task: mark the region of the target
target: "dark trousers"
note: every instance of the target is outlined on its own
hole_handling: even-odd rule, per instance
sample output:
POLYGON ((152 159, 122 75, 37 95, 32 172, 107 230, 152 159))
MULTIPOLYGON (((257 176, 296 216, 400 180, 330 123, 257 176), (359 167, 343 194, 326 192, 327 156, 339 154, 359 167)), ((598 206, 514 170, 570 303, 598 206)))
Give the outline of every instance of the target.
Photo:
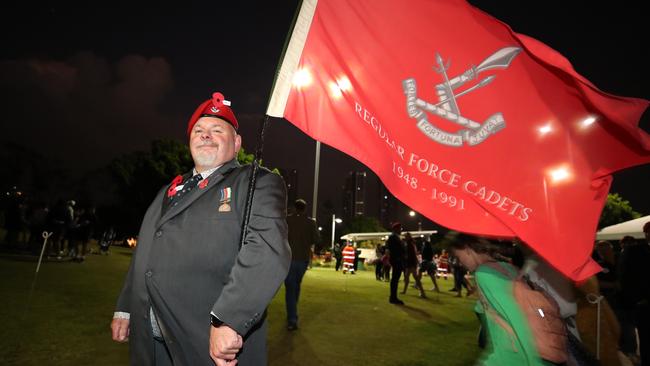
POLYGON ((465 270, 463 267, 453 267, 454 284, 454 288, 456 289, 460 292, 463 286, 467 289, 467 285, 466 285, 464 280, 465 270))
POLYGON ((301 282, 307 268, 309 261, 292 261, 287 276, 284 281, 285 287, 285 299, 287 315, 287 323, 293 325, 297 324, 298 319, 297 308, 300 292, 301 282))
POLYGON ((637 344, 635 332, 635 317, 636 313, 633 305, 628 305, 622 307, 620 312, 617 313, 620 326, 619 348, 623 353, 630 354, 636 352, 637 344))
POLYGON ((381 281, 382 277, 383 263, 379 260, 378 259, 375 263, 375 271, 376 279, 381 281))
POLYGON ((338 271, 341 267, 342 257, 336 257, 335 271, 338 271))
POLYGON ((403 267, 401 263, 393 263, 391 264, 392 270, 392 274, 390 284, 390 299, 397 299, 397 292, 400 278, 403 271, 403 267))

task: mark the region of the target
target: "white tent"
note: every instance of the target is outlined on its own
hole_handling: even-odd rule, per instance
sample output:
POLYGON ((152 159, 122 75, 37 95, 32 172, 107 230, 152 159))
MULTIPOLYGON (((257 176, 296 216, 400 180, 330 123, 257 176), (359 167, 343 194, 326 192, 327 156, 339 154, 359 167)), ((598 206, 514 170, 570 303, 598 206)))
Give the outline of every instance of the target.
POLYGON ((639 218, 635 219, 618 224, 606 227, 597 232, 596 239, 599 240, 619 240, 628 235, 633 237, 636 239, 644 239, 643 227, 645 223, 650 222, 650 215, 639 218))

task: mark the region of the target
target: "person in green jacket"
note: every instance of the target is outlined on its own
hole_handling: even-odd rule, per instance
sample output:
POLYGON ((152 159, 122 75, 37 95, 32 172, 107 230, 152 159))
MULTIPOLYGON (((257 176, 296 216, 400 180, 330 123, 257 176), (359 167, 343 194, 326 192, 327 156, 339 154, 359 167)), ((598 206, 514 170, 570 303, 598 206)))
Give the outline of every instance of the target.
MULTIPOLYGON (((480 300, 475 309, 481 320, 482 326, 487 336, 487 342, 485 350, 476 364, 484 366, 525 365, 554 365, 539 357, 526 317, 515 300, 513 293, 513 279, 505 275, 496 269, 488 265, 489 262, 497 262, 499 246, 484 239, 464 234, 460 234, 450 245, 453 253, 469 271, 473 273, 479 293, 480 300)), ((505 262, 498 263, 512 273, 516 273, 516 268, 510 264, 505 262)))

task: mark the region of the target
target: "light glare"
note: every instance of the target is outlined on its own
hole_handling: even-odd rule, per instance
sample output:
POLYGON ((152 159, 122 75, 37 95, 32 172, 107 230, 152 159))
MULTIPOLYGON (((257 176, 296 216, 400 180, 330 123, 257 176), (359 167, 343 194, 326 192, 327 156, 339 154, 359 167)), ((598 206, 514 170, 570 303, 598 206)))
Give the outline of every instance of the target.
POLYGON ((299 88, 305 87, 311 84, 313 79, 311 74, 306 68, 302 68, 302 69, 297 70, 294 76, 292 81, 294 85, 295 86, 299 88))
POLYGON ((344 92, 346 92, 352 89, 352 85, 348 77, 347 76, 343 76, 337 80, 337 84, 339 89, 344 92))
POLYGON ((590 126, 594 123, 596 122, 596 118, 592 116, 590 116, 588 117, 582 121, 582 127, 585 128, 590 126))
POLYGON ((330 81, 329 86, 332 97, 337 99, 343 96, 342 91, 340 87, 335 83, 330 81))
POLYGON ((553 183, 558 183, 566 180, 570 178, 571 174, 569 170, 565 167, 559 167, 561 168, 552 169, 550 172, 551 179, 553 183))
POLYGON ((543 126, 538 129, 539 133, 542 135, 544 135, 549 133, 552 131, 552 127, 551 127, 550 123, 548 124, 543 126))

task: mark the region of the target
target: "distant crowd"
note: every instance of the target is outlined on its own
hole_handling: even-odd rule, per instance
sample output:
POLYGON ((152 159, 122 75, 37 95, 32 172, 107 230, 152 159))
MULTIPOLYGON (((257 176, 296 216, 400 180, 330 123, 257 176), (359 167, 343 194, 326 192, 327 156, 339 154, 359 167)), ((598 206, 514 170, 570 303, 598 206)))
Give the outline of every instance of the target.
POLYGON ((82 263, 90 250, 89 246, 91 239, 96 239, 99 246, 99 253, 107 254, 110 246, 116 239, 115 228, 107 227, 100 232, 101 226, 98 222, 95 207, 91 204, 81 206, 77 204, 75 200, 59 200, 53 205, 40 202, 30 203, 17 198, 10 201, 3 213, 5 235, 2 239, 2 248, 18 252, 27 252, 33 254, 40 253, 44 241, 43 232, 50 233, 44 255, 61 260, 67 258, 82 263))

